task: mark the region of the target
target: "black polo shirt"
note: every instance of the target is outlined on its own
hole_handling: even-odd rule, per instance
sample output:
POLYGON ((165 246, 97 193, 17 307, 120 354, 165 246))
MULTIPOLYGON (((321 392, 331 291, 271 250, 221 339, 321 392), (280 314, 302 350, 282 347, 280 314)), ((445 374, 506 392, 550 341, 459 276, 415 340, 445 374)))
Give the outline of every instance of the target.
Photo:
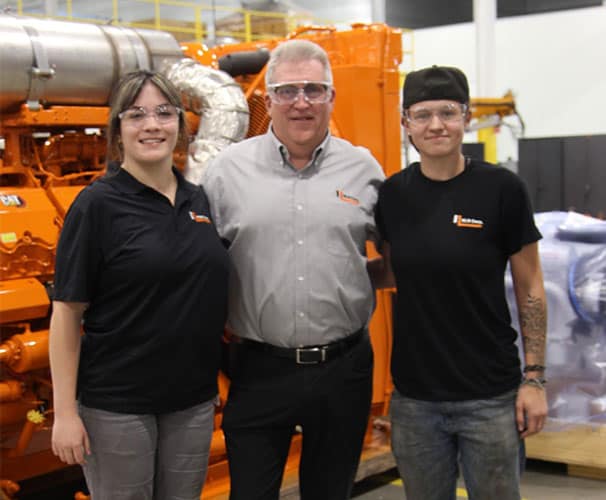
POLYGON ((122 168, 87 186, 78 196, 68 211, 57 250, 54 300, 90 303, 84 315, 84 329, 78 377, 78 398, 84 406, 124 413, 160 413, 181 410, 211 399, 217 392, 220 340, 226 316, 228 257, 212 223, 207 198, 202 188, 188 183, 175 168, 178 184, 174 208, 165 196, 142 184, 122 168))

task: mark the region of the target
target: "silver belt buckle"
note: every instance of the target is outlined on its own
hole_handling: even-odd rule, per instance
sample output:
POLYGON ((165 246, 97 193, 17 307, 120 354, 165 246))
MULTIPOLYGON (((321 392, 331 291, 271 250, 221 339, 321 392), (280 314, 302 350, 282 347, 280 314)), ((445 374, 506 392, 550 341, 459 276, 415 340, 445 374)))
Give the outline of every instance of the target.
POLYGON ((296 364, 315 364, 326 361, 326 349, 322 347, 315 347, 311 348, 296 348, 296 364), (301 359, 301 353, 305 353, 308 352, 321 352, 321 359, 317 360, 310 361, 306 361, 301 359))

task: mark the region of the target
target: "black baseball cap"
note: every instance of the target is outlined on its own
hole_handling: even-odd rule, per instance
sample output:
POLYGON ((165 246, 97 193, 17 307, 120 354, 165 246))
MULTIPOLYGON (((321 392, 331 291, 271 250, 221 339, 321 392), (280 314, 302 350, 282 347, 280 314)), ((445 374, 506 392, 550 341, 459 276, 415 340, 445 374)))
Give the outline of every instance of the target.
POLYGON ((455 67, 437 66, 435 65, 430 67, 411 72, 407 74, 404 82, 403 93, 403 108, 405 109, 418 102, 429 100, 451 100, 466 104, 470 101, 469 88, 466 76, 462 71, 455 67))

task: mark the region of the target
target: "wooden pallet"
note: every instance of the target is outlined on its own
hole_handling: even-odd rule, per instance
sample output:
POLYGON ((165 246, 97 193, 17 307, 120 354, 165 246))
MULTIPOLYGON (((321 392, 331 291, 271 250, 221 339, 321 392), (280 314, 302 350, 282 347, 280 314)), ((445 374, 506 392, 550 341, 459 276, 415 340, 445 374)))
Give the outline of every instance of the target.
POLYGON ((562 463, 566 464, 570 475, 606 480, 606 425, 569 425, 553 430, 546 430, 526 440, 526 453, 528 458, 562 463))

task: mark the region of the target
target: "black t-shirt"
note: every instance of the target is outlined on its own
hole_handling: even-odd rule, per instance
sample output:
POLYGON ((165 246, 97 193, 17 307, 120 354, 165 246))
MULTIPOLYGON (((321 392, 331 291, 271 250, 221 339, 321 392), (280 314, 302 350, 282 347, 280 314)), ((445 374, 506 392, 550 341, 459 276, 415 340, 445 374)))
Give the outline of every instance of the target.
POLYGON ((228 256, 211 221, 207 198, 202 188, 188 183, 175 168, 178 184, 174 208, 163 195, 139 182, 122 168, 87 186, 78 196, 68 211, 57 249, 54 300, 90 303, 84 315, 82 344, 78 378, 78 397, 85 406, 123 413, 161 413, 184 409, 208 400, 216 395, 221 337, 226 316, 228 265, 228 256))
POLYGON ((433 181, 425 177, 416 163, 389 178, 381 187, 377 208, 377 223, 382 236, 391 246, 391 261, 397 284, 397 301, 394 311, 394 343, 392 357, 392 373, 395 386, 403 395, 420 400, 452 401, 491 397, 516 387, 520 380, 520 363, 515 342, 517 334, 512 327, 505 295, 504 274, 509 257, 527 244, 537 241, 541 236, 534 223, 532 209, 524 184, 510 171, 482 162, 467 160, 464 172, 448 181, 433 181))

